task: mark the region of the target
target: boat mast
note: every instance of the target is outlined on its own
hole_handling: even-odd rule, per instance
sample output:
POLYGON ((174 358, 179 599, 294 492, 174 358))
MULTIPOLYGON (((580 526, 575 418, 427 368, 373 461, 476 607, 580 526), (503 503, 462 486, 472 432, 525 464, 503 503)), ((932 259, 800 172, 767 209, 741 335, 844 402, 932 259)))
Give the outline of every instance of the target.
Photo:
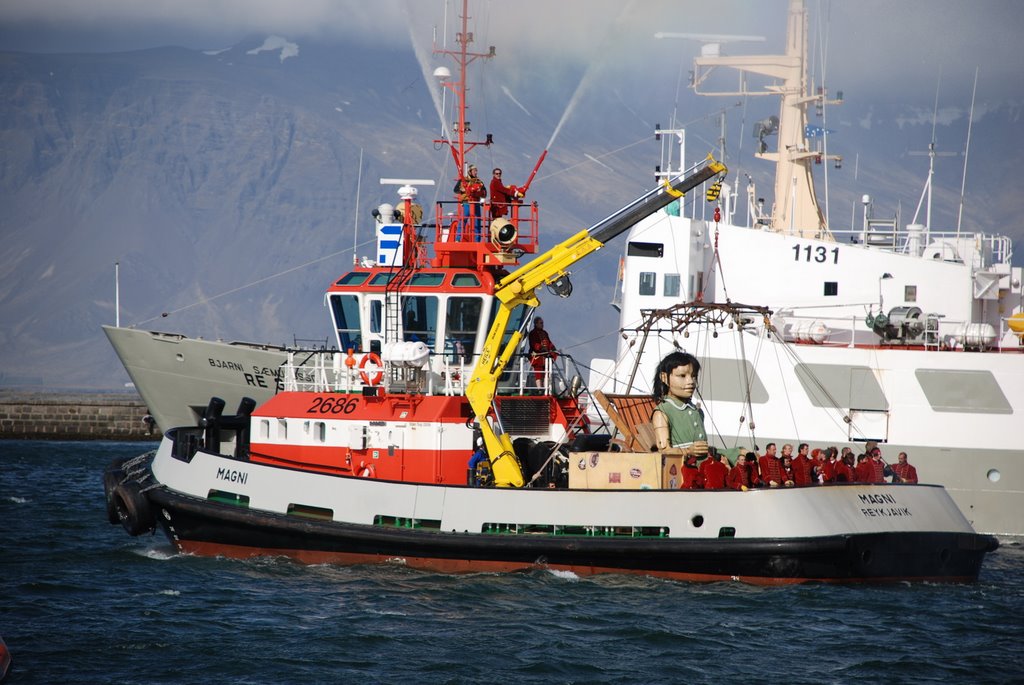
POLYGON ((811 104, 827 102, 824 88, 817 95, 809 92, 807 72, 807 14, 803 0, 790 0, 785 55, 722 56, 709 44, 694 61, 695 66, 693 87, 696 94, 714 96, 782 95, 779 115, 759 123, 761 146, 755 157, 776 163, 775 186, 775 203, 769 228, 778 232, 823 239, 833 239, 816 198, 812 168, 813 162, 838 158, 810 148, 807 138, 807 109, 811 104), (715 67, 727 67, 741 71, 741 85, 736 91, 702 91, 701 86, 715 67), (776 83, 767 85, 761 90, 749 90, 746 71, 776 79, 776 83), (763 137, 777 134, 777 151, 769 153, 763 137))
POLYGON ((456 99, 457 121, 453 123, 455 141, 448 139, 439 139, 432 141, 436 144, 449 146, 456 167, 459 180, 463 179, 466 169, 466 154, 478 145, 488 146, 492 144, 492 135, 488 133, 483 141, 467 141, 467 135, 471 129, 471 123, 466 119, 467 103, 467 94, 466 75, 468 65, 479 59, 489 59, 495 57, 495 46, 490 46, 487 53, 470 52, 469 47, 474 39, 473 33, 468 30, 468 0, 463 0, 461 18, 461 30, 456 36, 457 50, 434 47, 434 54, 450 56, 456 61, 458 69, 457 80, 451 80, 447 68, 438 68, 434 73, 440 80, 442 86, 452 91, 456 99))

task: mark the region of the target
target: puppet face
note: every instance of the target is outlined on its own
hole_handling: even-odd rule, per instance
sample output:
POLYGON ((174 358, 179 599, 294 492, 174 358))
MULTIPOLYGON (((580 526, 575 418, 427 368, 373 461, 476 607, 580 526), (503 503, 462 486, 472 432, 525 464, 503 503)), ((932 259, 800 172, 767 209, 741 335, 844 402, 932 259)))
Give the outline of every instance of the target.
POLYGON ((697 376, 694 372, 692 363, 675 367, 670 373, 662 372, 661 379, 668 389, 668 395, 674 398, 689 401, 695 392, 697 381, 697 376))

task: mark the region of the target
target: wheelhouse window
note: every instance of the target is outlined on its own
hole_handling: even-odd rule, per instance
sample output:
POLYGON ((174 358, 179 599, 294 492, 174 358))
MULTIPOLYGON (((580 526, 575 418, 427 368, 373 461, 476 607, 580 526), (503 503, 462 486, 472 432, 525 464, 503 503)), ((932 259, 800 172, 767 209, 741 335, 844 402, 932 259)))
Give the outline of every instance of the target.
POLYGON ((824 282, 824 296, 838 296, 838 282, 824 282))
POLYGON ((641 272, 639 276, 639 295, 644 296, 652 296, 656 294, 656 273, 652 272, 641 272))
POLYGON ((361 350, 361 332, 358 296, 335 294, 331 296, 331 306, 340 350, 361 350))
POLYGON ((442 284, 444 279, 445 274, 436 272, 422 272, 413 275, 410 280, 409 285, 412 286, 438 286, 442 284))
POLYGON ((664 249, 663 244, 659 243, 653 243, 630 241, 627 247, 627 256, 634 256, 658 258, 663 257, 664 249))
POLYGON ((362 285, 369 277, 369 272, 349 272, 349 273, 340 278, 335 284, 339 286, 350 285, 362 285))
POLYGON ((452 363, 469 363, 475 350, 482 309, 482 299, 478 297, 450 297, 447 302, 446 325, 444 348, 445 353, 452 363))
POLYGON ((436 339, 438 308, 438 296, 415 296, 402 297, 402 318, 405 341, 422 341, 433 349, 436 339))
POLYGON ((680 293, 680 274, 664 274, 664 295, 667 297, 678 297, 680 293))
POLYGON ((452 279, 452 287, 476 287, 480 285, 479 279, 473 274, 455 274, 452 279))
POLYGON ((376 299, 374 299, 369 301, 370 325, 370 332, 378 335, 382 333, 383 319, 383 301, 376 299))

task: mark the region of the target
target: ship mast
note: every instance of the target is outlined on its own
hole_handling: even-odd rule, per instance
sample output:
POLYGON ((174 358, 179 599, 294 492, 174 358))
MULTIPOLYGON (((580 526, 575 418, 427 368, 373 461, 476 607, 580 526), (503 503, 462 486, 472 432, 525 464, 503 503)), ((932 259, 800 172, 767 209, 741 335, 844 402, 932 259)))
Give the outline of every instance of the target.
POLYGON ((781 95, 780 114, 758 124, 760 132, 760 147, 754 156, 776 163, 775 186, 775 203, 770 225, 771 229, 783 233, 825 239, 832 239, 816 197, 811 164, 836 157, 811 148, 807 139, 807 108, 814 103, 824 104, 826 95, 823 88, 817 95, 809 92, 807 72, 807 14, 803 0, 790 0, 785 55, 720 56, 715 45, 707 45, 701 56, 696 58, 693 87, 697 94, 715 96, 781 95), (701 86, 715 67, 728 67, 741 72, 740 87, 733 91, 702 91, 701 86), (749 90, 746 73, 752 73, 776 79, 776 83, 766 86, 761 90, 749 90), (777 133, 777 152, 769 152, 763 137, 777 133))
POLYGON ((447 69, 442 67, 434 71, 434 75, 440 79, 441 86, 450 89, 455 97, 457 121, 453 123, 454 141, 450 138, 433 140, 434 144, 447 145, 451 152, 457 171, 459 180, 463 179, 466 169, 466 154, 479 145, 488 146, 492 144, 492 135, 488 133, 483 141, 467 141, 467 134, 471 132, 470 122, 466 118, 468 88, 466 82, 466 75, 469 64, 479 59, 489 59, 495 57, 495 46, 490 46, 487 53, 471 52, 469 48, 475 38, 469 30, 468 0, 463 0, 461 16, 461 31, 456 34, 457 50, 451 50, 434 45, 434 54, 450 56, 456 61, 458 71, 457 80, 452 80, 447 69))

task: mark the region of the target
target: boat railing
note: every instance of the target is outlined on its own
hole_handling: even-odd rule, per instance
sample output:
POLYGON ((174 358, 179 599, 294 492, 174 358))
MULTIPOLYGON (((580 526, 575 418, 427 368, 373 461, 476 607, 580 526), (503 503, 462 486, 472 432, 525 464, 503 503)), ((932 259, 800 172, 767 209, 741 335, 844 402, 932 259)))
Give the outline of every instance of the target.
MULTIPOLYGON (((839 347, 874 346, 923 348, 929 350, 1021 351, 1020 343, 1010 330, 1006 321, 1001 321, 998 331, 994 326, 963 321, 925 312, 906 323, 898 317, 886 317, 886 323, 869 329, 864 312, 843 314, 817 312, 799 313, 786 309, 773 318, 773 324, 785 341, 800 344, 839 347)), ((762 334, 764 329, 756 327, 762 334)))
POLYGON ((482 243, 497 243, 498 237, 491 235, 492 219, 492 209, 505 211, 499 218, 509 221, 515 229, 516 234, 512 245, 501 245, 502 249, 516 249, 528 254, 536 253, 539 241, 538 222, 538 208, 536 203, 524 204, 520 202, 493 204, 489 202, 479 203, 466 203, 455 201, 437 202, 434 240, 436 248, 442 246, 451 248, 482 243))
POLYGON ((1014 246, 1009 236, 980 233, 968 233, 953 231, 931 231, 924 229, 900 229, 891 222, 873 222, 867 230, 831 230, 836 242, 862 245, 871 249, 898 254, 903 254, 948 262, 969 263, 981 268, 996 264, 1010 264, 1014 246))
MULTIPOLYGON (((386 373, 377 378, 377 372, 383 370, 374 363, 363 365, 362 360, 366 355, 353 356, 353 363, 346 364, 347 354, 333 350, 304 351, 301 355, 292 352, 281 368, 281 379, 284 391, 304 392, 362 393, 367 385, 377 386, 389 383, 386 373)), ((405 369, 400 387, 390 388, 397 392, 415 392, 429 394, 462 395, 478 359, 477 355, 457 355, 449 352, 444 354, 432 353, 425 369, 405 369)), ((568 384, 565 368, 550 358, 544 360, 543 368, 535 369, 526 355, 515 355, 500 378, 496 390, 502 395, 521 395, 536 391, 546 395, 559 390, 560 384, 568 384)))

